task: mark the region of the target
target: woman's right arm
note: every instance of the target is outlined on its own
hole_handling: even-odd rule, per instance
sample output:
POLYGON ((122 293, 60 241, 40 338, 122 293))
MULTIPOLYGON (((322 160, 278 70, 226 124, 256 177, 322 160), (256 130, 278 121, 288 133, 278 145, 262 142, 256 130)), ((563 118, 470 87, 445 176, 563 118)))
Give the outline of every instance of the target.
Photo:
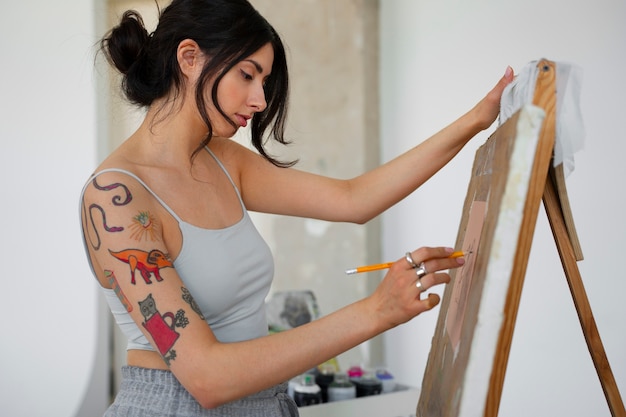
MULTIPOLYGON (((417 277, 404 259, 394 263, 384 279, 373 294, 333 313, 295 329, 248 341, 233 343, 220 343, 202 317, 169 257, 162 220, 167 214, 155 199, 136 181, 120 173, 103 173, 89 184, 84 195, 82 225, 92 265, 101 285, 113 288, 134 321, 179 381, 204 408, 212 408, 283 382, 435 306, 439 300, 435 294, 420 301, 420 294, 415 285, 417 277)), ((442 248, 422 248, 412 253, 416 263, 428 259, 427 270, 434 272, 459 266, 459 260, 446 258, 450 250, 442 248)), ((426 288, 449 281, 447 273, 430 273, 422 280, 426 288)))

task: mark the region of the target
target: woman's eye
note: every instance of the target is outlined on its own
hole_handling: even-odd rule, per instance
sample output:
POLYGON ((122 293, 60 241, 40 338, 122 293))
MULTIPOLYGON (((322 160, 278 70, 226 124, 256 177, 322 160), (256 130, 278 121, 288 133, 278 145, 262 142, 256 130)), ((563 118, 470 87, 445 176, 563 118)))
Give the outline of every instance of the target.
POLYGON ((247 80, 252 80, 253 77, 249 74, 242 70, 241 71, 242 77, 247 80))

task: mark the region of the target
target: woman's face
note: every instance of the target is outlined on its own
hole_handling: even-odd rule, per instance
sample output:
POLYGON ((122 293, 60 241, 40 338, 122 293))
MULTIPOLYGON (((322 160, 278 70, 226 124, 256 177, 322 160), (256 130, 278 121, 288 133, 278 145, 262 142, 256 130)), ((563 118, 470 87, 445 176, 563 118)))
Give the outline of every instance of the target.
POLYGON ((208 109, 209 117, 213 124, 214 136, 227 138, 233 136, 238 128, 246 126, 255 113, 263 111, 267 105, 264 90, 264 84, 271 72, 274 58, 273 47, 268 43, 229 70, 220 81, 217 92, 217 99, 223 112, 227 115, 228 119, 235 124, 235 128, 212 106, 208 109))

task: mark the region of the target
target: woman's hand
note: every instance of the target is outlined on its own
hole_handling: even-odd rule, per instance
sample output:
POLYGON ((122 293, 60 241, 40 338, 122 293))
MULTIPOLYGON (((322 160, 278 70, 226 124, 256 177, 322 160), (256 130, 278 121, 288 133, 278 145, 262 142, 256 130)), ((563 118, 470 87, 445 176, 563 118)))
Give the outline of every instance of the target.
POLYGON ((508 84, 514 80, 514 73, 510 65, 506 70, 504 75, 487 95, 478 103, 474 107, 470 112, 475 118, 477 126, 482 130, 489 128, 495 120, 499 113, 500 109, 500 102, 503 91, 508 84))
POLYGON ((373 305, 372 311, 376 320, 380 320, 380 326, 385 330, 406 322, 423 312, 433 308, 440 302, 440 297, 436 294, 430 294, 425 298, 421 299, 421 293, 437 285, 447 283, 451 280, 449 274, 441 271, 462 266, 465 262, 463 258, 449 258, 453 251, 451 248, 439 247, 423 247, 412 252, 394 263, 374 293, 368 299, 373 305), (410 264, 411 259, 417 267, 410 264), (425 269, 425 276, 420 267, 425 269), (418 279, 421 284, 418 288, 418 279))

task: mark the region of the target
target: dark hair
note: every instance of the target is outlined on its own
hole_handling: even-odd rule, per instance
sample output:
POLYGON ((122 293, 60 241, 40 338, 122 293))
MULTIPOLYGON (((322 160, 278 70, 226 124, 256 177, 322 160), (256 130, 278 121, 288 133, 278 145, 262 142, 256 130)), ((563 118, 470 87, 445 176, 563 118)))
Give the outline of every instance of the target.
POLYGON ((275 165, 284 167, 294 165, 297 161, 281 162, 269 155, 265 149, 265 131, 269 128, 273 139, 282 144, 288 144, 284 137, 289 85, 285 51, 281 39, 275 30, 247 0, 174 0, 160 13, 158 26, 153 33, 148 34, 140 14, 131 10, 125 12, 119 24, 104 36, 100 42, 100 47, 109 62, 123 74, 122 89, 130 102, 140 106, 150 106, 154 101, 171 93, 180 94, 182 79, 176 55, 179 43, 185 39, 191 39, 198 43, 203 52, 210 57, 202 71, 196 88, 195 99, 200 114, 208 128, 208 135, 194 152, 192 158, 211 140, 213 129, 206 110, 204 90, 211 79, 216 78, 210 94, 218 111, 235 127, 234 123, 228 119, 217 101, 217 88, 222 77, 235 65, 268 43, 272 45, 274 52, 274 60, 271 74, 264 86, 267 105, 264 111, 254 115, 251 125, 251 142, 258 152, 275 165))

